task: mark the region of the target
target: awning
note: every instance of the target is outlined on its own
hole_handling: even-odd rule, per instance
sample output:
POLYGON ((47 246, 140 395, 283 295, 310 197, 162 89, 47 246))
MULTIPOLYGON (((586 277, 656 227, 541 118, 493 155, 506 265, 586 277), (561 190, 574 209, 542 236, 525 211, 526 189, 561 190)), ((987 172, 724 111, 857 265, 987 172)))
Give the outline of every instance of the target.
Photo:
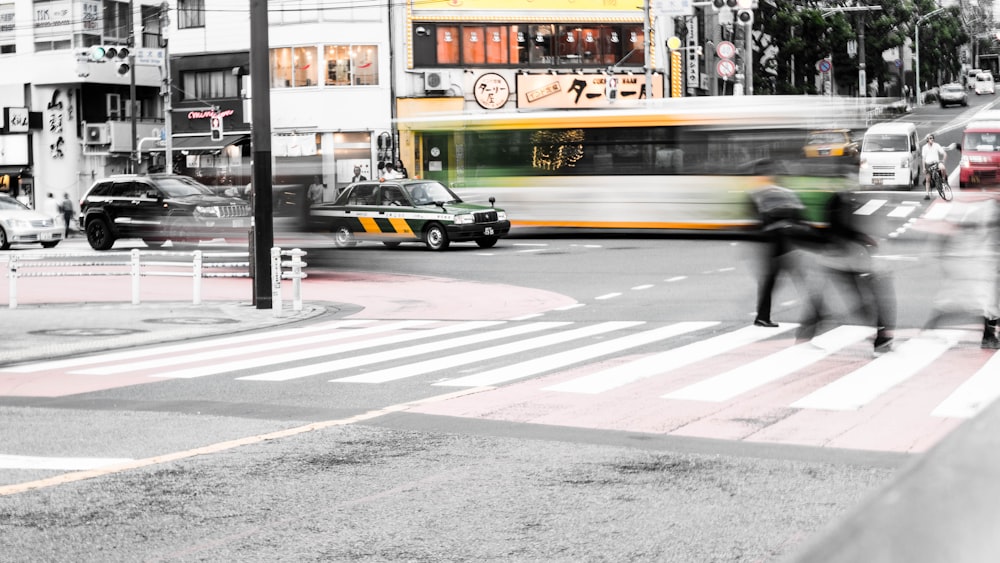
MULTIPOLYGON (((173 151, 187 150, 188 151, 217 151, 230 145, 237 144, 249 139, 249 135, 242 134, 238 135, 226 135, 222 140, 214 141, 208 136, 177 136, 173 137, 172 146, 173 151)), ((146 151, 161 151, 165 150, 165 146, 156 146, 146 151)))

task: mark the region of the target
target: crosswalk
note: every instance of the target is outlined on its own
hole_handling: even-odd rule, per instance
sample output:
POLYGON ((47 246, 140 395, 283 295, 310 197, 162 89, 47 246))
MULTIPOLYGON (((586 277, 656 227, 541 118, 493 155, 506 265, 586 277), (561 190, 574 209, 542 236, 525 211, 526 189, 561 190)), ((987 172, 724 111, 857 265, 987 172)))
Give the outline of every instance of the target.
MULTIPOLYGON (((777 328, 739 326, 713 321, 654 323, 642 321, 575 322, 549 321, 355 320, 347 319, 276 330, 10 366, 0 369, 0 396, 59 396, 143 383, 210 377, 226 378, 234 385, 263 384, 278 385, 300 380, 343 386, 388 385, 401 381, 451 388, 480 388, 476 401, 488 403, 491 391, 523 405, 531 402, 590 405, 612 396, 627 411, 629 397, 671 413, 691 412, 689 423, 745 403, 771 417, 785 417, 806 411, 859 413, 906 404, 920 416, 962 420, 973 416, 1000 395, 1000 353, 978 349, 978 333, 961 327, 931 331, 900 331, 893 352, 875 357, 871 350, 872 328, 840 325, 806 342, 795 341, 795 324, 783 323, 777 328)), ((552 415, 552 406, 538 408, 552 415)))

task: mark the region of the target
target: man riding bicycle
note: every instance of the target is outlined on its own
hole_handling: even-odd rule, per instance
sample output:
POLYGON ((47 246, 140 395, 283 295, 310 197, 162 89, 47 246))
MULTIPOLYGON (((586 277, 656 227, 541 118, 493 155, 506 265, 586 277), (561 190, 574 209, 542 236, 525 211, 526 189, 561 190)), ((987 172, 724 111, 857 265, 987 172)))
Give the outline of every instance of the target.
POLYGON ((936 143, 933 134, 928 134, 926 138, 926 142, 921 152, 925 178, 925 200, 930 200, 931 184, 931 175, 929 171, 936 165, 941 172, 942 182, 946 182, 946 171, 945 167, 946 153, 945 149, 940 145, 936 143))

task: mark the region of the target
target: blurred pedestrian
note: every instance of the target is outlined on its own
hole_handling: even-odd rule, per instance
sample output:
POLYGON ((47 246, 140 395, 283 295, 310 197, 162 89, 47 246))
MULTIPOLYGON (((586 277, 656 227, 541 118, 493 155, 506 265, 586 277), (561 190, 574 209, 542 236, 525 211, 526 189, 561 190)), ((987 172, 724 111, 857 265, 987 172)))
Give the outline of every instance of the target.
POLYGON ((941 287, 935 296, 932 312, 923 329, 935 329, 946 321, 975 319, 982 320, 984 328, 981 347, 985 349, 1000 349, 1000 279, 1000 205, 995 194, 968 194, 952 201, 941 225, 945 229, 939 240, 939 252, 943 275, 941 287))
POLYGON ((361 181, 366 181, 367 179, 362 173, 361 167, 356 165, 353 170, 353 175, 349 183, 353 183, 361 181))
POLYGON ((396 171, 399 173, 401 178, 408 178, 408 172, 405 167, 401 160, 397 160, 395 166, 396 171))
POLYGON ((60 202, 56 200, 50 191, 43 203, 43 213, 53 219, 57 224, 63 221, 63 216, 60 202))
POLYGON ((863 230, 853 213, 856 206, 852 192, 838 192, 831 196, 824 209, 827 228, 822 231, 823 238, 821 244, 814 246, 817 282, 812 286, 818 299, 812 300, 812 308, 806 313, 799 329, 799 338, 812 338, 821 322, 831 315, 827 297, 831 294, 831 285, 840 290, 848 306, 854 305, 855 309, 847 312, 846 317, 859 317, 866 323, 871 323, 875 328, 874 351, 878 354, 890 351, 893 342, 896 319, 896 299, 891 271, 876 266, 871 254, 879 243, 863 230))
POLYGON ((754 321, 755 326, 777 328, 778 324, 772 321, 772 295, 775 289, 779 275, 785 273, 794 279, 801 289, 806 289, 796 252, 801 244, 807 244, 817 238, 814 228, 805 221, 805 208, 794 191, 775 185, 752 191, 750 195, 760 222, 760 240, 764 243, 762 265, 758 287, 756 315, 754 321))
POLYGON ((71 225, 75 214, 74 206, 68 194, 69 193, 64 193, 64 197, 61 203, 61 209, 65 225, 65 231, 64 238, 70 238, 71 225))
POLYGON ((307 194, 310 204, 318 204, 323 202, 324 192, 325 185, 321 182, 319 176, 314 176, 313 183, 309 185, 307 194))
POLYGON ((401 173, 396 170, 394 164, 390 163, 385 164, 385 170, 382 179, 386 180, 401 179, 405 177, 401 173))

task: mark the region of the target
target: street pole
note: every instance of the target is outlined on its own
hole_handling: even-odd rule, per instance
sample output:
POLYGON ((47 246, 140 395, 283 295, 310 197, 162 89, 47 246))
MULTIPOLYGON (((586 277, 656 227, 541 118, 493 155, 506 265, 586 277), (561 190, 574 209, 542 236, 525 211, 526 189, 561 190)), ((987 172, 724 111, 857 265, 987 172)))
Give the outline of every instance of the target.
POLYGON ((644 60, 645 88, 646 98, 650 99, 652 95, 651 48, 651 11, 650 0, 644 0, 644 20, 643 24, 644 32, 644 60))
POLYGON ((131 145, 131 151, 130 160, 131 166, 130 173, 137 173, 139 166, 139 156, 137 142, 137 116, 136 114, 138 106, 136 98, 135 59, 135 40, 134 19, 135 15, 133 1, 130 0, 128 5, 129 13, 128 23, 129 27, 129 33, 128 46, 129 50, 128 59, 130 79, 130 99, 131 145))
POLYGON ((165 77, 163 85, 165 89, 164 102, 164 132, 165 150, 164 155, 165 159, 164 168, 164 172, 168 174, 173 173, 173 168, 172 161, 173 157, 172 142, 172 79, 170 74, 169 53, 169 38, 167 37, 169 25, 169 3, 164 1, 161 5, 161 33, 163 37, 164 61, 164 68, 163 72, 165 77))
POLYGON ((254 303, 257 309, 271 309, 273 302, 271 291, 271 267, 270 250, 273 245, 271 134, 269 91, 270 87, 269 72, 269 44, 267 0, 250 0, 250 45, 251 90, 253 94, 252 113, 252 195, 254 219, 251 238, 254 273, 253 281, 254 303))

